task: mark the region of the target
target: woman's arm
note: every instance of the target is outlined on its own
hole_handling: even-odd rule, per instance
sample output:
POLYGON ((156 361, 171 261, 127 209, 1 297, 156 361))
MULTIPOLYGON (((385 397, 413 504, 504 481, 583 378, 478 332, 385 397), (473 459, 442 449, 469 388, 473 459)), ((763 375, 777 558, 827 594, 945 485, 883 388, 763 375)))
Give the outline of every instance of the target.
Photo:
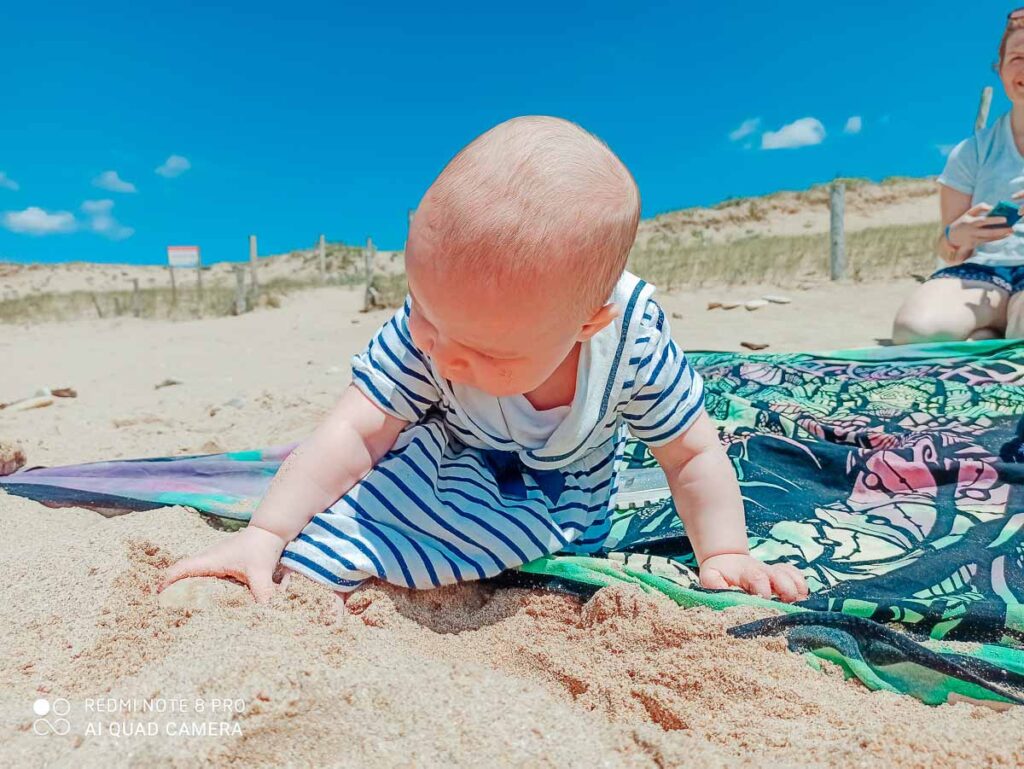
POLYGON ((987 217, 993 206, 985 202, 971 206, 971 196, 940 183, 940 209, 942 228, 936 243, 936 251, 945 262, 952 265, 960 264, 969 259, 978 245, 1007 237, 1013 233, 1012 228, 1006 226, 996 227, 992 225, 1006 224, 1005 217, 987 217))

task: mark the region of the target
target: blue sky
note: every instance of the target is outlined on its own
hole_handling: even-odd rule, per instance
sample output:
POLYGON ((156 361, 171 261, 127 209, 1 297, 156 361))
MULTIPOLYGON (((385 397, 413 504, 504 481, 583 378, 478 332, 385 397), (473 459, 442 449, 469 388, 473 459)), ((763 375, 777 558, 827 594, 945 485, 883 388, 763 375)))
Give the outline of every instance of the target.
POLYGON ((780 2, 570 3, 407 3, 214 2, 199 10, 177 3, 58 2, 7 4, 0 33, 0 71, 5 74, 0 115, 0 259, 45 262, 71 260, 162 263, 168 244, 199 244, 206 262, 247 258, 247 234, 257 233, 262 254, 309 246, 322 231, 330 239, 358 243, 370 234, 382 248, 402 247, 408 210, 451 156, 480 131, 517 114, 553 114, 575 120, 607 141, 636 175, 644 202, 644 215, 826 181, 836 174, 873 177, 938 174, 944 161, 940 150, 969 134, 982 85, 996 85, 993 117, 1009 107, 991 67, 1009 3, 780 2), (808 147, 768 149, 764 146, 820 139, 808 147), (746 122, 757 127, 738 140, 729 138, 746 122), (858 133, 843 132, 851 116, 860 120, 858 133))

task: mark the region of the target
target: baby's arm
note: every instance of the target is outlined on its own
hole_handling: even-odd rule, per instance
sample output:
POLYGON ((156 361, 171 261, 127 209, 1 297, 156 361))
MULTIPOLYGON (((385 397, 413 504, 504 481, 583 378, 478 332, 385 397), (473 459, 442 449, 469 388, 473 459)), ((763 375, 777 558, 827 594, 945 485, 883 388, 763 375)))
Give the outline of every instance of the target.
POLYGON ((391 449, 407 422, 385 413, 354 386, 349 386, 333 409, 309 438, 297 447, 283 463, 248 526, 193 557, 177 562, 167 570, 159 590, 184 577, 205 576, 231 577, 247 584, 258 601, 267 600, 273 589, 273 572, 286 545, 299 534, 314 516, 334 503, 368 472, 391 449))
POLYGON ((774 593, 787 602, 805 599, 808 593, 806 582, 798 570, 788 564, 767 565, 751 556, 748 549, 745 516, 740 489, 732 466, 718 438, 716 428, 703 410, 686 431, 665 445, 651 448, 651 452, 666 473, 675 506, 683 522, 700 568, 699 572, 702 586, 713 589, 739 587, 748 592, 768 598, 774 593))
POLYGON ((297 447, 283 463, 249 524, 275 534, 286 544, 296 537, 316 514, 325 510, 368 473, 393 446, 399 434, 408 423, 384 413, 354 386, 349 386, 333 409, 309 438, 297 447))

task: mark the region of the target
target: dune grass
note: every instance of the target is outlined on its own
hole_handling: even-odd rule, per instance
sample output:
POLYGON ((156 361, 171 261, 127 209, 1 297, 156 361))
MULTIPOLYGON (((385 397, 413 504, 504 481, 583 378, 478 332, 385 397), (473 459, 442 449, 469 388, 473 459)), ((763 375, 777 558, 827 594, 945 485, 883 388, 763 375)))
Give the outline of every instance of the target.
MULTIPOLYGON (((792 236, 754 236, 725 243, 683 244, 664 234, 653 235, 643 246, 635 246, 629 262, 632 271, 663 289, 712 284, 736 285, 754 283, 782 283, 799 279, 829 277, 830 242, 828 233, 792 236)), ((931 272, 935 262, 933 248, 937 224, 880 227, 847 233, 846 250, 850 278, 854 280, 877 280, 931 272)))
MULTIPOLYGON (((217 317, 235 314, 235 290, 233 286, 216 285, 203 287, 202 298, 193 285, 178 287, 176 303, 172 301, 173 295, 169 287, 139 288, 137 307, 132 290, 78 291, 55 293, 38 293, 0 301, 0 323, 27 323, 63 321, 90 318, 135 317, 151 319, 167 319, 186 320, 201 317, 217 317)), ((284 295, 320 285, 317 281, 276 279, 261 285, 257 301, 258 306, 278 307, 284 295)))
MULTIPOLYGON (((827 233, 792 236, 754 236, 725 243, 687 243, 662 232, 635 248, 630 256, 629 269, 664 290, 706 285, 738 285, 756 283, 783 285, 796 281, 820 279, 829 277, 829 237, 827 233)), ((177 304, 172 304, 170 287, 140 288, 137 309, 131 290, 83 291, 35 294, 0 301, 0 323, 29 323, 91 318, 130 317, 183 319, 232 315, 235 311, 234 285, 216 284, 204 288, 201 304, 194 286, 179 287, 177 304)), ((846 245, 850 279, 857 281, 882 280, 932 272, 936 261, 932 251, 937 225, 926 224, 872 228, 848 233, 846 245)), ((399 272, 376 274, 372 280, 379 305, 387 307, 400 306, 407 292, 405 274, 399 272)), ((340 248, 334 253, 330 283, 358 286, 364 281, 355 249, 340 248)), ((277 306, 284 295, 322 285, 313 278, 278 279, 260 286, 259 306, 277 306)))

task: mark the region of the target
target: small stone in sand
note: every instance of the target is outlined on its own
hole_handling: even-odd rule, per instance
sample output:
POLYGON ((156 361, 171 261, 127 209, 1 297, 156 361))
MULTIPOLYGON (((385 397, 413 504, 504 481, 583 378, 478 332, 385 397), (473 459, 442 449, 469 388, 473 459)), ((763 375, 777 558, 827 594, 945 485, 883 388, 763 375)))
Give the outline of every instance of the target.
POLYGON ((757 310, 763 307, 767 306, 768 302, 764 300, 751 300, 744 303, 745 308, 749 311, 757 310))
POLYGON ((740 306, 744 303, 740 301, 727 300, 720 303, 720 307, 725 310, 731 310, 740 306))
POLYGON ((672 312, 672 318, 677 319, 682 319, 682 314, 677 312, 672 312))
POLYGON ((713 301, 708 303, 707 308, 708 311, 721 308, 723 306, 721 302, 713 301))
POLYGON ((792 301, 789 297, 778 295, 765 295, 761 298, 766 301, 771 303, 778 304, 788 304, 792 301))
POLYGON ((0 476, 12 474, 26 463, 26 457, 21 447, 13 443, 0 442, 0 476))
POLYGON ((74 388, 68 387, 58 388, 51 390, 51 394, 56 397, 65 398, 77 398, 78 394, 74 388))
POLYGON ((740 346, 750 350, 756 351, 760 350, 767 349, 770 345, 766 343, 762 343, 748 342, 745 341, 740 343, 740 346))
POLYGON ((182 383, 181 381, 170 378, 168 378, 156 385, 154 389, 158 390, 163 388, 172 386, 181 385, 182 383))

